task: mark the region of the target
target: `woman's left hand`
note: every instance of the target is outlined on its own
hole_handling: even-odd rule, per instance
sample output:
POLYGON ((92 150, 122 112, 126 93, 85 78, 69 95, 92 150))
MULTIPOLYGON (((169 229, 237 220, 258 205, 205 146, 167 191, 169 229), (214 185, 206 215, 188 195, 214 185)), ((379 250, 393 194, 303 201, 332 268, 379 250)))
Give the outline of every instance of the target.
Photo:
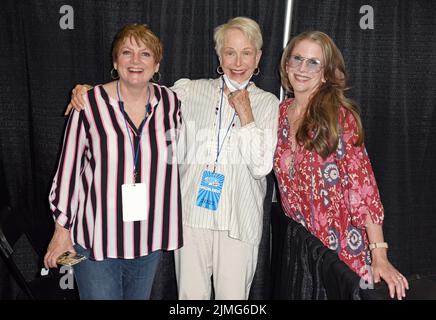
POLYGON ((380 282, 382 278, 388 285, 389 291, 391 298, 393 298, 397 295, 398 300, 402 300, 406 295, 405 290, 410 288, 407 280, 389 261, 386 257, 373 257, 372 267, 372 271, 375 283, 380 282))
POLYGON ((249 94, 247 90, 242 89, 232 92, 228 94, 228 99, 229 103, 235 110, 240 120, 242 127, 254 121, 249 94))
POLYGON ((53 268, 57 268, 57 260, 62 253, 69 251, 72 253, 76 253, 71 240, 70 231, 64 228, 57 223, 56 224, 55 231, 47 249, 47 252, 44 257, 44 265, 46 269, 53 268))

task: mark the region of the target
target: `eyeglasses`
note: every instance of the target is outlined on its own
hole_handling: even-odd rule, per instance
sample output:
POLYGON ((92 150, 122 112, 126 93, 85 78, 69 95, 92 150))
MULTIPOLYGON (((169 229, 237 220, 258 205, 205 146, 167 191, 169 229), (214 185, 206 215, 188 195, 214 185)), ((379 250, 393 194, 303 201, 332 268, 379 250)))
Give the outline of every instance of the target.
POLYGON ((293 69, 300 68, 304 61, 307 72, 311 73, 315 73, 319 72, 322 68, 323 66, 320 60, 313 58, 307 58, 296 55, 291 55, 288 61, 289 67, 293 69))

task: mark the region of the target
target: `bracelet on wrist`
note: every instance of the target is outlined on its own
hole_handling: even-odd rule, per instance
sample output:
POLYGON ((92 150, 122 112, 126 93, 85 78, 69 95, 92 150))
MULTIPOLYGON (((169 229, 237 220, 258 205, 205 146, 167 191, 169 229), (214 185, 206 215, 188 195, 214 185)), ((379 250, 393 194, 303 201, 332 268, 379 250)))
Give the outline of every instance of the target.
POLYGON ((388 246, 388 243, 386 242, 378 242, 376 243, 371 243, 369 244, 369 248, 371 251, 378 248, 386 248, 387 250, 388 246))

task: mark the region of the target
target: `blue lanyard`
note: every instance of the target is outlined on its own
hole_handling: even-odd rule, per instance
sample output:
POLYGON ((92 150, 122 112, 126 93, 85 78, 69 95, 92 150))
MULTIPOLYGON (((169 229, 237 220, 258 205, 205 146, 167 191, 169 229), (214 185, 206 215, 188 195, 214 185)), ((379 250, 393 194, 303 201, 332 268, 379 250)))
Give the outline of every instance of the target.
POLYGON ((234 113, 232 119, 224 137, 220 148, 220 140, 221 120, 221 115, 223 100, 224 84, 224 80, 223 78, 222 83, 221 94, 219 112, 219 125, 217 137, 217 153, 214 165, 214 171, 215 173, 215 168, 218 161, 219 155, 220 155, 226 138, 231 129, 236 115, 236 110, 234 113))
POLYGON ((150 101, 150 89, 148 85, 147 87, 148 91, 148 98, 146 106, 146 112, 144 118, 144 119, 141 124, 138 131, 139 138, 138 139, 138 144, 135 152, 135 150, 134 145, 131 138, 127 123, 126 113, 124 108, 124 104, 122 100, 121 99, 119 91, 119 80, 117 80, 117 92, 118 100, 125 122, 125 124, 134 157, 133 166, 133 177, 134 183, 136 183, 137 173, 136 168, 138 157, 140 146, 141 139, 142 135, 142 131, 149 113, 151 112, 150 101))

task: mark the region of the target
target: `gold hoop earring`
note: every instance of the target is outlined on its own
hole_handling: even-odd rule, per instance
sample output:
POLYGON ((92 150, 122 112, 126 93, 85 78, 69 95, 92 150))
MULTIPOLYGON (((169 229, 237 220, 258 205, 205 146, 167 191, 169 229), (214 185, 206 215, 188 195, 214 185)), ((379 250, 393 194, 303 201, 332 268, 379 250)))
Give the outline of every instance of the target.
POLYGON ((253 75, 255 76, 259 75, 260 71, 260 69, 261 68, 257 67, 254 69, 254 71, 253 75))
POLYGON ((119 79, 119 75, 116 69, 114 68, 113 67, 110 73, 111 77, 111 78, 115 80, 118 79, 119 79), (116 75, 114 75, 114 70, 116 73, 116 75))
POLYGON ((221 65, 217 67, 216 72, 220 75, 224 74, 224 72, 221 66, 221 65))
POLYGON ((161 79, 161 75, 159 71, 155 73, 154 74, 151 80, 154 82, 158 83, 161 79), (157 74, 158 75, 158 79, 155 79, 155 75, 157 74))

